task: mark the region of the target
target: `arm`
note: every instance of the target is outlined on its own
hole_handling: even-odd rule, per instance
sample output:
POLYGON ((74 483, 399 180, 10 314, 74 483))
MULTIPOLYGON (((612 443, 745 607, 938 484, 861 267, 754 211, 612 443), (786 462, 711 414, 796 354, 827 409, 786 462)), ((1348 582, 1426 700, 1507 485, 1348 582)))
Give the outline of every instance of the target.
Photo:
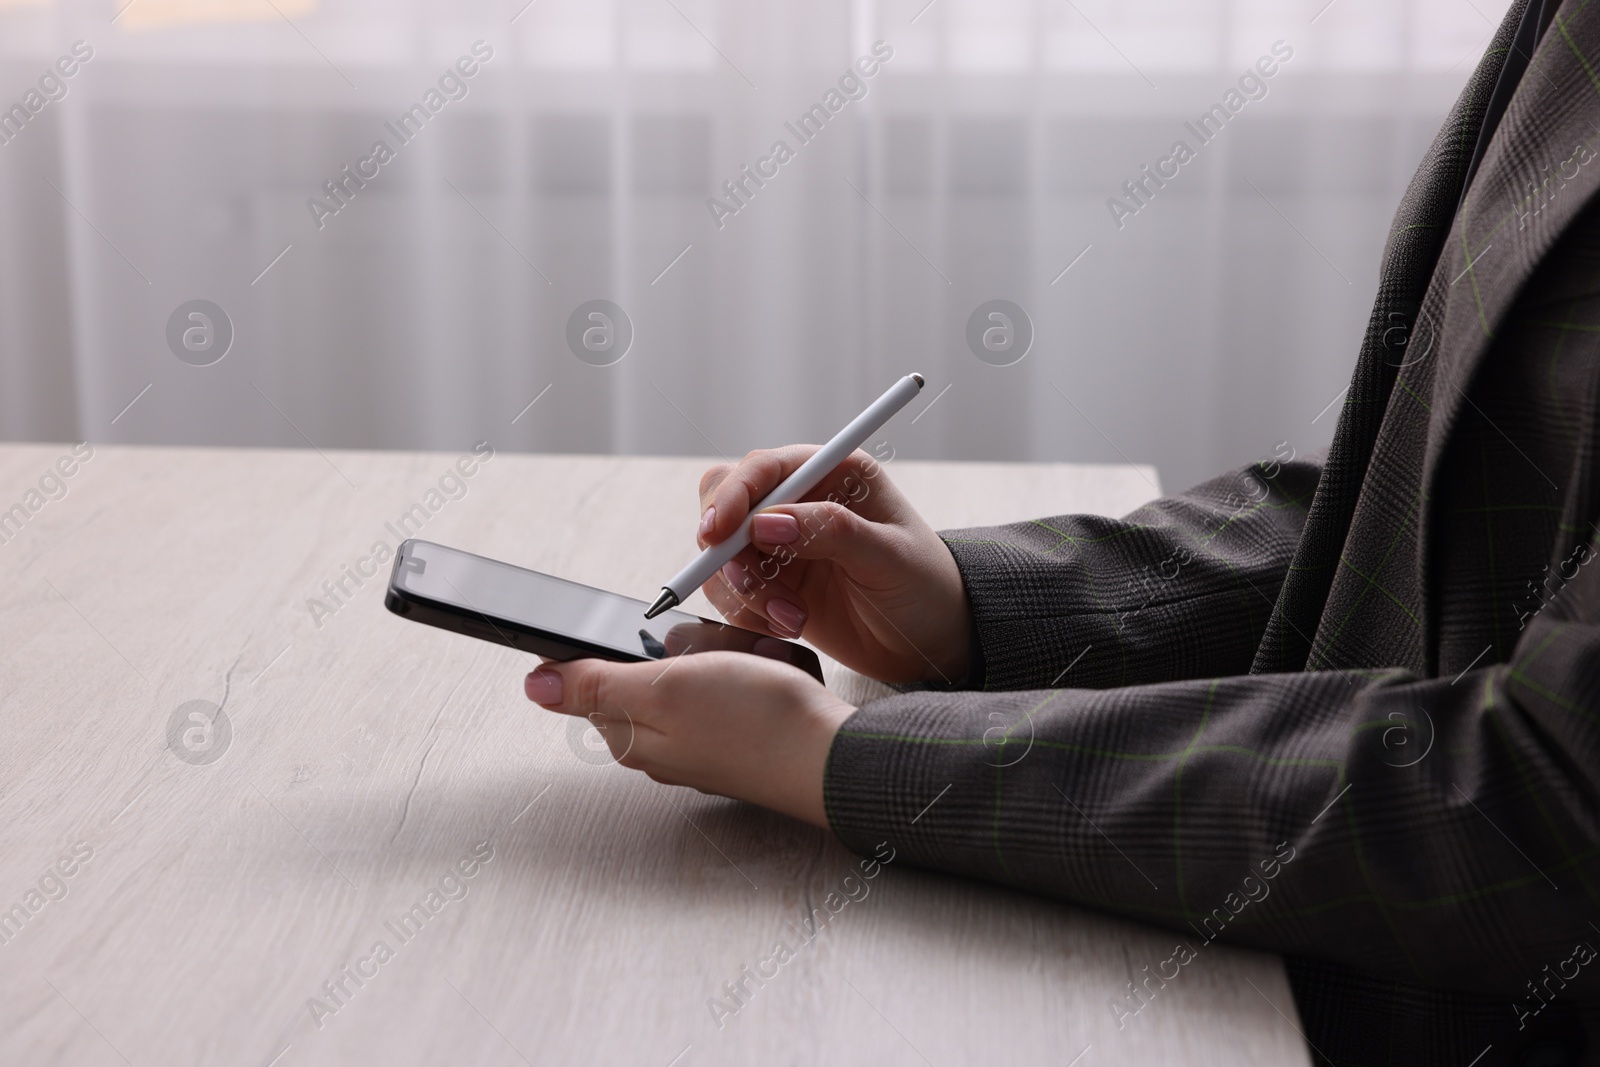
POLYGON ((1320 471, 1320 461, 1305 459, 1239 468, 1179 494, 1147 504, 1122 519, 1072 516, 941 534, 961 571, 981 652, 983 689, 1001 690, 1060 685, 1097 688, 1248 672, 1292 557, 1320 471))
MULTIPOLYGON (((752 543, 702 588, 728 621, 766 634, 805 638, 843 664, 880 681, 998 689, 1059 684, 1064 669, 1092 644, 1069 684, 1103 686, 1247 671, 1292 556, 1321 470, 1318 460, 1275 461, 1240 469, 1117 519, 1077 516, 946 534, 942 542, 870 456, 858 451, 805 501, 763 510, 752 518, 752 543)), ((737 464, 711 468, 702 479, 700 544, 716 543, 732 533, 767 492, 815 451, 815 445, 753 452, 737 464)))
POLYGON ((1217 940, 1326 959, 1400 980, 1514 997, 1533 1012, 1530 981, 1579 1003, 1600 988, 1593 950, 1600 877, 1600 624, 1556 619, 1554 605, 1530 624, 1511 661, 1451 679, 1417 679, 1401 673, 1310 672, 1180 681, 1110 690, 908 693, 851 709, 800 670, 756 656, 726 651, 689 655, 671 665, 584 660, 548 665, 527 678, 528 696, 558 712, 590 718, 621 762, 660 781, 751 801, 831 829, 863 854, 885 840, 913 864, 1007 884, 1166 926, 1176 932, 1172 955, 1144 962, 1167 980, 1217 940))
POLYGON ((913 863, 1013 885, 1169 926, 1194 956, 1213 938, 1336 961, 1399 979, 1531 999, 1525 984, 1556 965, 1579 998, 1600 988, 1600 966, 1570 973, 1575 942, 1600 943, 1590 925, 1600 892, 1600 625, 1539 617, 1526 631, 1510 662, 1450 679, 1421 680, 1399 673, 1315 672, 1194 680, 1103 691, 1065 690, 995 694, 908 693, 863 706, 836 734, 827 763, 825 801, 832 829, 858 852, 887 839, 913 863))

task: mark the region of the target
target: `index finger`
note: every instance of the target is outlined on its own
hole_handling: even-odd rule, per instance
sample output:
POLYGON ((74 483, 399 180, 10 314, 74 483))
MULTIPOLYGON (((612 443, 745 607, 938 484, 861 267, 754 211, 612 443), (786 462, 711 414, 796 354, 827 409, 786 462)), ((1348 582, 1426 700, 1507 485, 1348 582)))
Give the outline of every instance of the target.
POLYGON ((715 535, 706 539, 712 544, 722 540, 737 527, 752 506, 765 496, 820 448, 816 445, 792 445, 776 449, 758 450, 747 453, 738 463, 717 465, 707 470, 700 482, 700 500, 702 511, 715 507, 719 513, 715 535))
MULTIPOLYGON (((713 467, 702 478, 700 490, 703 518, 699 533, 702 544, 720 543, 736 531, 748 515, 772 490, 820 449, 820 445, 800 444, 749 452, 737 465, 713 467)), ((864 451, 857 449, 832 471, 807 495, 807 499, 825 495, 848 477, 876 468, 876 462, 864 451)))

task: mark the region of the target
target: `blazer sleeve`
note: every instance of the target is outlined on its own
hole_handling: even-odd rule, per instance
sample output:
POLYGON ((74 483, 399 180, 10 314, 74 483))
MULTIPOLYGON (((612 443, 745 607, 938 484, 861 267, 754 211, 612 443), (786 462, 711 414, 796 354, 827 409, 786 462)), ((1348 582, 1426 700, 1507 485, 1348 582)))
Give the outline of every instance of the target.
POLYGON ((974 651, 981 668, 969 676, 968 686, 1000 691, 1061 685, 1098 688, 1248 672, 1300 536, 1322 466, 1318 457, 1242 467, 1177 495, 1154 501, 1119 519, 1081 515, 941 533, 962 574, 974 618, 974 651))
POLYGON ((911 692, 868 703, 849 719, 833 742, 824 779, 830 825, 847 845, 864 853, 886 840, 910 864, 991 880, 1167 926, 1177 933, 1171 956, 1133 963, 1136 979, 1169 980, 1214 939, 1326 959, 1405 981, 1519 997, 1536 1010, 1527 983, 1557 981, 1545 994, 1594 999, 1600 988, 1600 963, 1591 964, 1600 928, 1589 923, 1600 908, 1600 616, 1557 620, 1554 605, 1528 624, 1508 663, 1474 669, 1457 678, 1420 679, 1400 671, 1267 674, 1150 684, 1112 690, 1054 689, 1003 693, 911 692))

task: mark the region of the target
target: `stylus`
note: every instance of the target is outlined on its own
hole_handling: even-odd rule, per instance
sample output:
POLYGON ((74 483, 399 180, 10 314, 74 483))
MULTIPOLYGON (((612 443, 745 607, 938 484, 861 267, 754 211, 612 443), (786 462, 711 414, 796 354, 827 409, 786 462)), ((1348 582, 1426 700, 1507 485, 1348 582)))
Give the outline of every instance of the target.
POLYGON ((680 603, 750 543, 750 525, 753 515, 762 509, 797 502, 814 488, 915 396, 924 385, 924 377, 913 372, 898 381, 785 479, 750 512, 735 532, 722 542, 707 548, 664 586, 661 594, 645 613, 645 618, 653 618, 680 603))

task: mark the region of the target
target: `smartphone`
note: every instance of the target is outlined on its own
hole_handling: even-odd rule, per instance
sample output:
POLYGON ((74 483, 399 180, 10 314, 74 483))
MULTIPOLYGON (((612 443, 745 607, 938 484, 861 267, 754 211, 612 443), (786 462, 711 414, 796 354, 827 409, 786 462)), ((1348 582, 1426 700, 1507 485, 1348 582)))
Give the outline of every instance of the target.
POLYGON ((713 650, 742 651, 786 662, 823 681, 820 661, 813 651, 801 645, 679 611, 667 611, 653 619, 645 619, 646 602, 430 542, 412 539, 403 542, 396 554, 385 599, 387 609, 408 619, 558 660, 592 657, 630 663, 713 650))

